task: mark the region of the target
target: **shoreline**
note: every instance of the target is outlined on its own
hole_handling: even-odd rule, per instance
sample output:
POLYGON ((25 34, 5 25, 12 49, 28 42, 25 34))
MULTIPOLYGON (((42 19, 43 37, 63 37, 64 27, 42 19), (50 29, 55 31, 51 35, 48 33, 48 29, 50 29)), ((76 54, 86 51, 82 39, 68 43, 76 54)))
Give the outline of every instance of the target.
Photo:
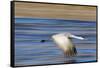
POLYGON ((91 21, 87 20, 89 21, 85 20, 80 20, 76 19, 78 20, 73 19, 75 20, 71 19, 67 19, 55 18, 46 18, 34 17, 15 17, 15 19, 36 19, 49 20, 60 20, 73 21, 77 21, 88 22, 92 22, 90 23, 95 22, 97 21, 93 20, 95 21, 91 21))

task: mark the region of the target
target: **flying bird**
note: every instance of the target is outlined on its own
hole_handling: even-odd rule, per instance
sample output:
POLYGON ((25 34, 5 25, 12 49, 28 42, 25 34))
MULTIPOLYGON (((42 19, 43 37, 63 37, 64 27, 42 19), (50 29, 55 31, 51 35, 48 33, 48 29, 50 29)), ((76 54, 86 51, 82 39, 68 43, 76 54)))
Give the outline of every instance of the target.
MULTIPOLYGON (((72 42, 72 38, 81 39, 79 40, 84 40, 84 38, 82 37, 77 36, 73 35, 70 33, 57 33, 59 34, 55 34, 51 36, 52 39, 55 43, 63 52, 65 56, 73 56, 77 55, 77 51, 75 46, 72 42)), ((44 42, 48 40, 46 40, 41 40, 41 42, 44 42)))

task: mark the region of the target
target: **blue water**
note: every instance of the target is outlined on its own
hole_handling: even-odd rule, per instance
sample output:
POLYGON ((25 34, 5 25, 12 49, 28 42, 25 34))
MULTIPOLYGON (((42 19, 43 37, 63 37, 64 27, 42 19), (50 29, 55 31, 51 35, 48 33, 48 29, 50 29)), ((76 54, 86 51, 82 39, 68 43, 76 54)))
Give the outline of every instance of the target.
POLYGON ((50 19, 34 18, 15 18, 15 66, 33 65, 51 64, 68 63, 72 63, 89 62, 96 61, 96 22, 94 21, 88 21, 70 20, 54 19, 50 19), (53 39, 50 39, 52 35, 59 33, 63 33, 64 32, 69 32, 75 35, 84 37, 86 39, 84 40, 80 40, 74 39, 72 40, 75 45, 78 52, 77 56, 73 57, 64 57, 64 55, 63 53, 52 40, 53 39), (42 40, 48 40, 49 38, 50 40, 44 43, 39 42, 42 40))

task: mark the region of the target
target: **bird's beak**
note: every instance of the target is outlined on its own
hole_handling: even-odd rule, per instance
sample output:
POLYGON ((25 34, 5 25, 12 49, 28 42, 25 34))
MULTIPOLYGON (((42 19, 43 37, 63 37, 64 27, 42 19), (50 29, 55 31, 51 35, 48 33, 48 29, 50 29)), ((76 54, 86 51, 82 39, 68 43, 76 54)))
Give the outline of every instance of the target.
POLYGON ((76 38, 77 39, 84 40, 84 38, 82 37, 77 36, 73 35, 70 35, 71 38, 76 38))

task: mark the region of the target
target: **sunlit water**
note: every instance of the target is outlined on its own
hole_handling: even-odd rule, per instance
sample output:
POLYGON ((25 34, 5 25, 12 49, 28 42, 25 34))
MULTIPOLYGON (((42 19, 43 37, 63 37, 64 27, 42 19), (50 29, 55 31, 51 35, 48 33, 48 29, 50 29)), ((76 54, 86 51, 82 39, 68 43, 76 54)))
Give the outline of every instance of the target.
POLYGON ((52 19, 48 19, 32 18, 15 18, 15 64, 16 66, 33 65, 51 64, 69 63, 74 63, 85 62, 89 62, 96 61, 96 22, 94 21, 87 21, 69 20, 52 19), (75 35, 81 36, 85 38, 85 40, 81 40, 73 39, 73 43, 74 43, 78 52, 77 56, 73 57, 64 57, 64 55, 63 53, 52 40, 51 37, 54 34, 58 33, 62 33, 65 32, 69 32, 75 35), (39 41, 43 40, 48 40, 48 39, 50 40, 43 43, 39 41))

